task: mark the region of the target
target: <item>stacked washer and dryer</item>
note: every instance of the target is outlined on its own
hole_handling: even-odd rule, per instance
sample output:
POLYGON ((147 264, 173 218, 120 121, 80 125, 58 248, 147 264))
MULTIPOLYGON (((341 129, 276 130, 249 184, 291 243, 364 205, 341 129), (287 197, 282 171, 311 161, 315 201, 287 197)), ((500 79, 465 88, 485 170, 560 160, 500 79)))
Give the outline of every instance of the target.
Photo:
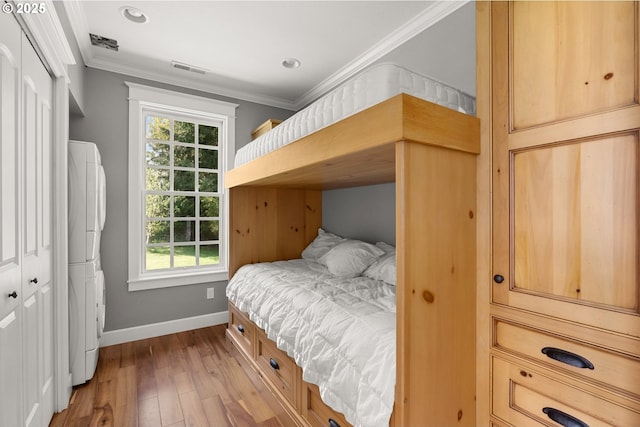
POLYGON ((98 341, 103 331, 105 316, 104 293, 104 278, 100 261, 100 237, 105 223, 106 201, 106 182, 99 151, 94 143, 75 141, 70 141, 68 162, 69 168, 69 283, 70 361, 73 385, 82 384, 93 377, 98 361, 98 341))

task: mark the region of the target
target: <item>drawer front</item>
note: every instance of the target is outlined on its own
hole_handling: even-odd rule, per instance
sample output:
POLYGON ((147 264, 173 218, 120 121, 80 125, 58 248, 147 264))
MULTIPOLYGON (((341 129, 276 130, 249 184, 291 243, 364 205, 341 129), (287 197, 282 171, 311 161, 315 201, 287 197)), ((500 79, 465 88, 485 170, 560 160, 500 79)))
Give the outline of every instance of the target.
POLYGON ((492 383, 493 387, 492 404, 493 415, 517 427, 567 425, 576 427, 633 426, 640 425, 640 412, 616 404, 611 401, 580 390, 532 370, 521 367, 499 358, 492 357, 492 383))
POLYGON ((585 378, 624 392, 630 393, 636 397, 640 396, 640 360, 618 353, 602 349, 589 345, 506 322, 496 321, 495 347, 508 352, 545 363, 555 368, 574 375, 578 375, 585 378))
POLYGON ((346 420, 342 414, 335 411, 323 402, 321 399, 318 387, 316 385, 304 382, 303 385, 302 410, 302 414, 313 427, 353 427, 346 420))
POLYGON ((249 357, 253 358, 254 356, 253 352, 255 329, 255 325, 249 320, 247 316, 230 303, 229 306, 229 331, 236 341, 239 344, 249 357))
POLYGON ((296 366, 293 360, 284 352, 278 349, 272 341, 268 339, 262 330, 258 330, 257 337, 256 360, 262 371, 280 391, 293 405, 297 407, 295 396, 295 378, 296 366))

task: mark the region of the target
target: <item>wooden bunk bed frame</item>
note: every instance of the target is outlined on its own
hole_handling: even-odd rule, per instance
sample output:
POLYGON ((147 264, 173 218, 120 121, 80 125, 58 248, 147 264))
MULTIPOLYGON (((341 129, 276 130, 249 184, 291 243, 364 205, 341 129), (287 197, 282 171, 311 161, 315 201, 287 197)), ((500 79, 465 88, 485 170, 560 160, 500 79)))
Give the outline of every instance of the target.
MULTIPOLYGON (((476 159, 480 145, 480 124, 478 119, 406 94, 400 94, 230 171, 224 176, 230 199, 229 277, 243 264, 299 258, 302 250, 313 240, 322 222, 322 190, 394 182, 396 191, 397 308, 397 340, 395 405, 391 423, 397 427, 412 426, 430 427, 475 425, 476 257, 476 159)), ((318 423, 309 414, 322 417, 298 379, 293 380, 293 398, 283 398, 282 387, 258 360, 259 330, 250 338, 238 333, 237 324, 249 321, 230 304, 229 337, 258 371, 297 425, 328 425, 328 419, 318 423)))

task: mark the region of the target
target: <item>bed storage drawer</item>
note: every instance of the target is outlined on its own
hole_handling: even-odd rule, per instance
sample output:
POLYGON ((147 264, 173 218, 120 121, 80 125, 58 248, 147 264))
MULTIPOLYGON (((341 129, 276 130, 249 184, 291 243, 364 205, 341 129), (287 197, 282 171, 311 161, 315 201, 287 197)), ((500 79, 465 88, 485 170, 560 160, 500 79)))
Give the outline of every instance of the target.
POLYGON ((627 426, 640 425, 640 408, 618 404, 612 399, 575 388, 570 385, 554 379, 540 372, 494 357, 492 361, 492 380, 493 384, 492 405, 493 415, 517 427, 561 425, 575 427, 616 426, 627 426))
POLYGON ((238 345, 245 351, 248 356, 253 358, 254 356, 253 350, 254 346, 255 326, 253 322, 251 322, 247 316, 236 308, 233 304, 229 303, 229 325, 228 330, 238 345))
POLYGON ((269 340, 266 335, 261 329, 257 329, 256 354, 256 361, 264 374, 291 404, 297 407, 296 400, 295 376, 297 372, 295 362, 284 352, 278 349, 273 341, 269 340))
POLYGON ((571 375, 577 375, 605 386, 612 386, 640 397, 640 361, 634 358, 569 339, 556 336, 515 324, 497 320, 495 324, 495 347, 520 357, 524 357, 548 364, 554 368, 571 375))
POLYGON ((302 382, 302 400, 301 404, 302 414, 313 427, 353 427, 346 420, 342 414, 335 411, 327 405, 321 399, 318 387, 314 384, 302 382))

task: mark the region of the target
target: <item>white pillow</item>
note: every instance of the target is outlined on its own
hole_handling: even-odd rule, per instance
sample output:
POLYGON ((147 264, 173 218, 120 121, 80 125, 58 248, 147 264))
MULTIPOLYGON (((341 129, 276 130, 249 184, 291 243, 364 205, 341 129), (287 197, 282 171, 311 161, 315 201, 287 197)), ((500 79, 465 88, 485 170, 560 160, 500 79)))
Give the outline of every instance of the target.
POLYGON ((396 250, 397 249, 393 246, 384 242, 378 242, 377 241, 376 246, 384 250, 385 254, 395 254, 396 250))
POLYGON ((321 228, 319 228, 317 237, 302 251, 301 255, 303 259, 316 262, 333 247, 346 239, 331 233, 325 231, 321 228))
POLYGON ((383 250, 372 244, 357 240, 347 240, 336 245, 320 258, 318 262, 326 266, 331 274, 340 277, 355 277, 359 275, 369 267, 379 257, 384 254, 383 250))
POLYGON ((362 273, 362 275, 377 280, 381 280, 396 287, 396 254, 394 253, 383 256, 374 263, 362 273))

